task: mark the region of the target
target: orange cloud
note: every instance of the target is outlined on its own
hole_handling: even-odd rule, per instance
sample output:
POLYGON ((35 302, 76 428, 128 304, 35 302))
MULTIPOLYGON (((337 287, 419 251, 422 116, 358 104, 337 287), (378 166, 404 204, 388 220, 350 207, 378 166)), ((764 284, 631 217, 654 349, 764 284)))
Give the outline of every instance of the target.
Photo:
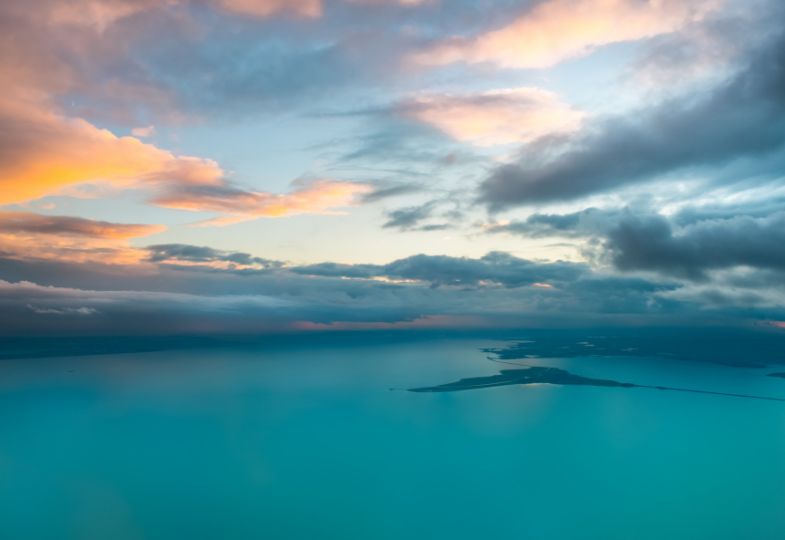
POLYGON ((53 112, 33 106, 11 109, 0 102, 0 122, 9 127, 8 136, 0 135, 0 199, 0 205, 29 201, 49 194, 68 193, 84 183, 104 183, 121 188, 144 188, 158 194, 152 202, 164 207, 200 211, 221 212, 229 215, 204 223, 221 225, 261 217, 277 217, 306 213, 324 213, 334 208, 351 205, 356 196, 371 190, 367 185, 331 180, 321 180, 310 183, 286 195, 238 189, 225 180, 223 169, 214 161, 190 156, 178 156, 133 137, 120 137, 78 118, 68 118, 53 112))
POLYGON ((442 65, 461 61, 471 63, 489 62, 507 68, 546 68, 567 59, 587 54, 599 46, 620 42, 637 40, 675 31, 689 23, 700 19, 720 6, 722 0, 551 0, 540 3, 506 26, 471 38, 459 37, 448 40, 413 56, 415 62, 428 65, 442 65))
MULTIPOLYGON (((40 18, 34 17, 21 1, 1 7, 19 17, 19 24, 9 29, 13 38, 0 41, 0 55, 15 60, 0 63, 0 83, 5 91, 0 95, 0 205, 21 203, 52 194, 81 193, 89 186, 143 189, 153 194, 153 202, 173 208, 227 213, 211 223, 218 224, 264 216, 273 217, 310 212, 322 213, 352 203, 354 195, 367 191, 367 186, 335 181, 318 181, 284 195, 238 189, 227 180, 221 167, 215 161, 191 156, 180 156, 139 139, 153 133, 152 126, 135 129, 134 136, 118 136, 83 119, 65 114, 57 103, 57 97, 87 84, 79 70, 58 56, 57 48, 71 44, 43 39, 47 26, 83 25, 102 31, 111 24, 142 11, 172 4, 186 4, 185 0, 77 0, 73 3, 41 2, 40 18)), ((222 0, 229 8, 254 10, 259 15, 283 10, 315 15, 320 2, 312 0, 260 1, 222 0)), ((96 37, 88 32, 79 32, 77 52, 89 51, 96 37)))
POLYGON ((516 88, 473 94, 456 95, 448 94, 429 94, 418 97, 402 105, 401 110, 404 115, 433 126, 455 139, 467 141, 479 146, 528 142, 545 135, 576 131, 580 126, 583 114, 562 101, 554 93, 535 88, 516 88))
POLYGON ((49 216, 25 212, 0 212, 0 250, 4 257, 24 260, 37 259, 73 262, 94 262, 99 261, 103 264, 136 264, 146 259, 149 255, 147 251, 130 247, 127 241, 133 238, 148 236, 161 232, 166 228, 159 225, 121 224, 64 216, 49 216))
POLYGON ((119 137, 82 119, 63 117, 54 112, 22 107, 15 110, 0 104, 0 120, 7 128, 7 135, 0 135, 3 159, 0 163, 0 204, 18 203, 38 198, 76 184, 92 182, 106 182, 126 187, 172 182, 194 184, 216 184, 222 181, 223 171, 214 161, 192 157, 180 157, 132 137, 119 137))
POLYGON ((246 191, 226 185, 219 186, 203 185, 183 185, 156 198, 154 203, 164 207, 194 211, 209 211, 229 214, 201 223, 205 225, 223 225, 263 217, 271 218, 308 213, 327 213, 334 209, 354 204, 358 196, 372 189, 365 184, 323 179, 310 182, 287 194, 278 194, 256 191, 246 191))
POLYGON ((5 17, 0 17, 0 24, 14 19, 16 25, 2 27, 10 37, 0 41, 0 57, 14 59, 0 63, 0 84, 4 88, 0 98, 0 205, 29 201, 79 184, 103 182, 121 186, 156 185, 166 182, 187 183, 218 183, 225 174, 212 160, 178 156, 133 137, 120 137, 83 119, 64 115, 56 103, 57 96, 86 84, 78 70, 59 56, 60 51, 82 52, 95 42, 95 37, 81 33, 70 39, 48 39, 49 25, 59 28, 68 23, 105 26, 139 11, 161 4, 152 0, 81 0, 69 3, 41 2, 39 10, 32 11, 22 3, 11 3, 3 6, 5 17))

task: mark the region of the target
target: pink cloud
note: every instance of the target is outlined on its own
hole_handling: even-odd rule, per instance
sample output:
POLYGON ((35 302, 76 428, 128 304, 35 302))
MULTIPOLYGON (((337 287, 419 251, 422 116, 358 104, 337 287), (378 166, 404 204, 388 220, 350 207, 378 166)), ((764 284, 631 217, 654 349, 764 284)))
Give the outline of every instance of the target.
POLYGON ((25 212, 0 212, 0 249, 5 257, 24 260, 36 259, 43 260, 56 260, 62 262, 88 262, 100 260, 102 264, 136 264, 147 258, 147 252, 130 246, 127 241, 135 238, 148 236, 162 232, 166 228, 160 225, 122 224, 63 216, 49 216, 25 212))
POLYGON ((413 61, 427 65, 442 65, 457 62, 479 63, 487 62, 508 68, 546 68, 567 59, 586 55, 596 48, 607 44, 638 40, 676 31, 692 21, 699 20, 721 5, 721 0, 549 0, 538 4, 505 26, 473 37, 456 37, 442 42, 413 56, 413 61))
POLYGON ((48 22, 53 25, 72 25, 92 28, 100 32, 117 22, 125 18, 156 7, 160 7, 177 3, 177 0, 71 0, 67 2, 54 2, 48 14, 48 22))
POLYGON ((213 0, 216 6, 225 10, 236 14, 257 17, 269 17, 281 13, 289 13, 297 16, 313 18, 321 16, 323 7, 321 0, 213 0))
POLYGON ((456 95, 452 94, 427 94, 416 97, 401 105, 400 110, 404 115, 431 125, 457 140, 466 141, 479 146, 528 142, 545 135, 576 131, 580 126, 583 114, 562 101, 554 93, 535 88, 515 88, 480 93, 456 95))
POLYGON ((136 127, 131 130, 132 135, 136 137, 141 138, 150 137, 155 134, 155 127, 152 125, 146 126, 136 127))

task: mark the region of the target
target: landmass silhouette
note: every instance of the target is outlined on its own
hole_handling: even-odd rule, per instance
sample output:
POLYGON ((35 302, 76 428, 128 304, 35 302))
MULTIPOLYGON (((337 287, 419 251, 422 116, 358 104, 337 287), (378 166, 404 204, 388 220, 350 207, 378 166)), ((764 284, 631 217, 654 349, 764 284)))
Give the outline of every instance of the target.
POLYGON ((466 378, 440 385, 408 389, 412 392, 453 392, 512 385, 521 385, 542 384, 630 388, 645 388, 661 390, 685 392, 754 399, 785 402, 785 398, 770 397, 695 389, 638 384, 580 376, 558 368, 550 367, 531 366, 523 369, 505 369, 494 375, 482 377, 466 378))

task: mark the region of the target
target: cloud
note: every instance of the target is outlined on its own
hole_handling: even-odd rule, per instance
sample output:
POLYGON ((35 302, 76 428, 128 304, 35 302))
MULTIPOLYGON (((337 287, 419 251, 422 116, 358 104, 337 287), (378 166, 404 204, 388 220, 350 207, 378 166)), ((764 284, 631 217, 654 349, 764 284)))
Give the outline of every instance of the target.
POLYGON ((120 224, 65 216, 49 216, 25 212, 0 212, 0 252, 4 256, 23 260, 36 259, 82 262, 99 259, 105 264, 137 264, 145 258, 145 251, 128 246, 129 239, 152 235, 163 231, 165 227, 158 225, 120 224))
POLYGON ((518 258, 504 252, 492 252, 479 259, 460 258, 441 256, 418 255, 393 262, 385 266, 385 271, 388 276, 429 282, 433 286, 447 285, 456 286, 477 286, 481 284, 496 284, 508 287, 530 286, 536 283, 540 284, 555 281, 567 281, 576 279, 586 270, 583 265, 571 263, 538 263, 518 258))
POLYGON ((785 212, 779 212, 769 216, 758 219, 741 215, 726 219, 704 220, 675 230, 667 219, 661 216, 652 216, 641 218, 626 218, 609 232, 605 247, 617 268, 624 270, 645 270, 694 279, 705 279, 707 271, 743 266, 785 272, 785 216, 785 212))
MULTIPOLYGON (((223 9, 236 14, 262 18, 284 13, 309 18, 316 18, 322 16, 324 8, 322 0, 212 0, 215 5, 223 9)), ((432 0, 346 0, 350 3, 372 5, 391 5, 414 6, 426 3, 432 0)))
MULTIPOLYGON (((48 23, 56 26, 63 25, 71 25, 92 28, 101 33, 109 27, 122 19, 155 7, 156 0, 74 0, 64 3, 54 3, 47 14, 48 23)), ((177 0, 166 0, 163 4, 175 4, 177 0)))
POLYGON ((522 221, 490 225, 486 230, 492 233, 510 233, 530 238, 557 237, 589 242, 582 245, 584 254, 591 260, 612 265, 614 269, 625 272, 636 271, 649 272, 680 279, 710 283, 717 289, 768 289, 780 287, 785 271, 785 255, 779 246, 785 245, 785 203, 776 199, 749 200, 743 204, 689 204, 666 216, 650 206, 615 208, 588 208, 577 212, 562 214, 534 214, 522 221))
POLYGON ((753 288, 716 283, 692 284, 660 277, 620 276, 577 263, 532 261, 496 251, 478 259, 420 254, 381 265, 326 263, 298 267, 273 263, 266 268, 238 270, 245 261, 256 264, 252 255, 181 245, 150 248, 154 261, 114 268, 107 275, 100 262, 66 264, 54 261, 0 259, 0 301, 0 334, 70 332, 74 335, 101 333, 110 335, 147 334, 271 332, 309 328, 404 328, 425 320, 453 321, 456 326, 526 327, 595 324, 705 324, 708 319, 737 325, 746 320, 784 320, 785 312, 776 300, 782 293, 774 294, 758 280, 753 288), (42 310, 96 309, 90 317, 65 317, 33 312, 29 306, 42 310), (8 281, 13 276, 35 277, 40 284, 8 281), (241 266, 211 265, 239 259, 241 266))
POLYGON ((118 2, 87 2, 67 6, 45 2, 33 17, 29 8, 12 1, 0 10, 0 29, 10 37, 0 43, 0 54, 17 60, 0 64, 0 81, 4 90, 0 98, 0 204, 24 202, 82 183, 103 182, 122 187, 157 185, 164 182, 205 184, 220 182, 224 172, 214 161, 190 156, 179 156, 130 136, 120 137, 81 118, 65 114, 58 102, 59 96, 90 84, 81 66, 70 55, 77 49, 85 63, 102 64, 98 50, 110 56, 113 42, 104 47, 92 47, 101 37, 50 31, 45 24, 48 18, 59 24, 72 15, 100 20, 95 24, 106 25, 153 3, 118 2))
POLYGON ((87 183, 105 183, 116 187, 142 189, 154 193, 152 201, 160 206, 198 211, 215 211, 231 214, 234 221, 262 217, 275 217, 306 213, 324 213, 336 207, 349 206, 355 197, 370 190, 366 185, 330 180, 316 180, 290 193, 282 195, 236 188, 226 179, 220 166, 211 160, 187 156, 178 156, 132 137, 119 137, 106 130, 99 129, 83 120, 63 117, 47 111, 32 110, 20 117, 17 111, 11 112, 16 118, 2 117, 7 110, 0 105, 0 204, 18 203, 62 192, 65 188, 87 183))
POLYGON ((554 237, 580 237, 600 235, 605 233, 623 216, 630 215, 631 211, 627 208, 619 210, 613 209, 601 209, 591 207, 577 212, 562 214, 551 214, 535 213, 520 221, 495 222, 485 227, 485 232, 492 233, 509 233, 531 238, 554 237))
POLYGON ((42 315, 79 315, 83 316, 88 315, 92 315, 98 313, 98 310, 94 308, 83 307, 65 308, 58 309, 56 308, 44 308, 28 305, 28 308, 34 313, 42 315))
MULTIPOLYGON (((161 3, 154 0, 78 0, 53 6, 49 17, 52 24, 70 24, 95 28, 100 32, 120 20, 140 12, 156 8, 157 3, 165 7, 184 6, 195 2, 187 0, 165 0, 161 3)), ((303 17, 319 17, 322 13, 322 0, 206 0, 212 7, 237 15, 258 18, 264 18, 282 14, 287 14, 303 17)))
POLYGON ((153 202, 163 207, 194 211, 205 211, 220 212, 228 215, 209 220, 206 224, 216 225, 227 224, 263 217, 270 218, 309 213, 323 214, 333 212, 337 208, 349 206, 355 203, 361 194, 369 192, 371 188, 365 184, 323 179, 297 183, 295 191, 285 194, 275 194, 267 192, 243 190, 227 185, 214 186, 208 185, 185 185, 177 186, 156 197, 153 202))
POLYGON ((406 195, 422 191, 422 188, 414 184, 404 184, 382 185, 381 184, 376 186, 373 190, 363 195, 361 199, 363 203, 374 203, 383 200, 399 196, 406 195))
POLYGON ((150 126, 138 127, 133 128, 131 132, 133 136, 141 138, 150 137, 155 134, 155 127, 152 125, 148 125, 150 126))
POLYGON ((283 266, 281 262, 254 256, 247 253, 221 250, 203 246, 196 246, 185 244, 160 244, 146 247, 150 254, 148 260, 158 264, 176 267, 191 267, 228 270, 244 272, 249 271, 261 271, 279 268, 283 266))
POLYGON ((529 142, 546 135, 575 132, 580 126, 583 115, 559 99, 557 95, 542 89, 522 87, 462 95, 442 94, 425 94, 400 104, 397 109, 401 114, 433 126, 453 138, 480 146, 529 142))
POLYGON ((631 65, 623 76, 624 80, 645 88, 668 92, 693 84, 727 76, 735 68, 738 61, 744 61, 746 56, 766 39, 770 22, 766 20, 771 11, 768 0, 753 0, 753 4, 738 2, 724 2, 723 7, 695 24, 691 24, 677 32, 656 37, 641 47, 631 65))
POLYGON ((0 212, 0 233, 7 234, 33 234, 67 236, 113 239, 125 239, 150 235, 160 232, 165 228, 157 225, 122 224, 73 217, 44 215, 27 212, 0 212))
POLYGON ((280 13, 289 13, 299 16, 312 18, 321 16, 322 12, 322 4, 321 0, 213 0, 215 5, 221 8, 236 14, 257 17, 268 17, 280 13))
POLYGON ((143 291, 78 289, 65 287, 43 286, 25 281, 14 283, 0 280, 0 334, 7 335, 33 334, 68 335, 126 335, 131 334, 164 335, 184 333, 226 331, 233 327, 243 332, 282 327, 276 312, 289 306, 287 302, 258 294, 251 296, 212 296, 143 291))
POLYGON ((366 278, 385 278, 407 282, 423 282, 433 287, 444 286, 473 287, 488 286, 519 287, 552 282, 562 282, 577 279, 587 270, 584 265, 564 262, 540 263, 518 258, 504 252, 492 252, 478 259, 420 254, 391 262, 385 265, 337 265, 329 263, 291 268, 294 273, 335 277, 366 278))
POLYGON ((293 273, 301 275, 337 278, 361 279, 370 279, 383 276, 385 272, 383 265, 361 264, 345 264, 329 262, 293 267, 289 269, 293 273))
POLYGON ((704 93, 673 98, 647 109, 607 119, 573 136, 535 142, 524 150, 520 162, 499 167, 481 184, 481 198, 491 209, 500 210, 511 206, 568 200, 655 178, 677 170, 721 165, 742 157, 763 156, 782 147, 785 141, 785 33, 759 49, 746 67, 730 80, 704 93))
POLYGON ((676 31, 690 22, 699 20, 722 3, 715 0, 551 0, 538 3, 506 26, 472 37, 454 37, 414 55, 413 60, 425 65, 439 65, 461 62, 475 63, 488 62, 507 68, 546 68, 567 59, 586 55, 598 47, 613 43, 638 40, 676 31))
POLYGON ((345 0, 351 3, 356 4, 376 6, 385 5, 396 5, 410 7, 418 6, 432 3, 439 0, 345 0))
POLYGON ((437 205, 432 201, 422 205, 398 209, 387 213, 387 221, 383 224, 383 228, 394 228, 402 231, 411 230, 436 230, 446 228, 448 225, 440 223, 427 225, 422 224, 423 221, 431 218, 437 205))
POLYGON ((81 119, 63 117, 51 111, 15 108, 10 104, 0 104, 0 204, 23 202, 57 192, 66 187, 84 183, 104 182, 123 187, 156 186, 167 183, 207 185, 220 183, 224 173, 214 161, 192 157, 181 157, 131 137, 119 137, 106 130, 100 129, 81 119))

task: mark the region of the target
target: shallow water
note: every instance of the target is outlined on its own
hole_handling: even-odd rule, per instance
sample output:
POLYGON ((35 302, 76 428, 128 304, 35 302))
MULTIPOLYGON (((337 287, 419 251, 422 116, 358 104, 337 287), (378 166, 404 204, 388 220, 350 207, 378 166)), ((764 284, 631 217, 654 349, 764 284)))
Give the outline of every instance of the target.
MULTIPOLYGON (((491 376, 508 367, 488 361, 480 348, 503 345, 486 340, 431 340, 390 344, 228 348, 0 361, 0 537, 6 539, 338 538, 727 539, 785 539, 785 403, 637 388, 539 385, 515 385, 459 392, 413 393, 404 389, 444 384, 463 378, 491 376)), ((525 360, 528 364, 562 368, 583 377, 785 398, 785 380, 767 376, 767 370, 652 358, 577 357, 525 360)))

